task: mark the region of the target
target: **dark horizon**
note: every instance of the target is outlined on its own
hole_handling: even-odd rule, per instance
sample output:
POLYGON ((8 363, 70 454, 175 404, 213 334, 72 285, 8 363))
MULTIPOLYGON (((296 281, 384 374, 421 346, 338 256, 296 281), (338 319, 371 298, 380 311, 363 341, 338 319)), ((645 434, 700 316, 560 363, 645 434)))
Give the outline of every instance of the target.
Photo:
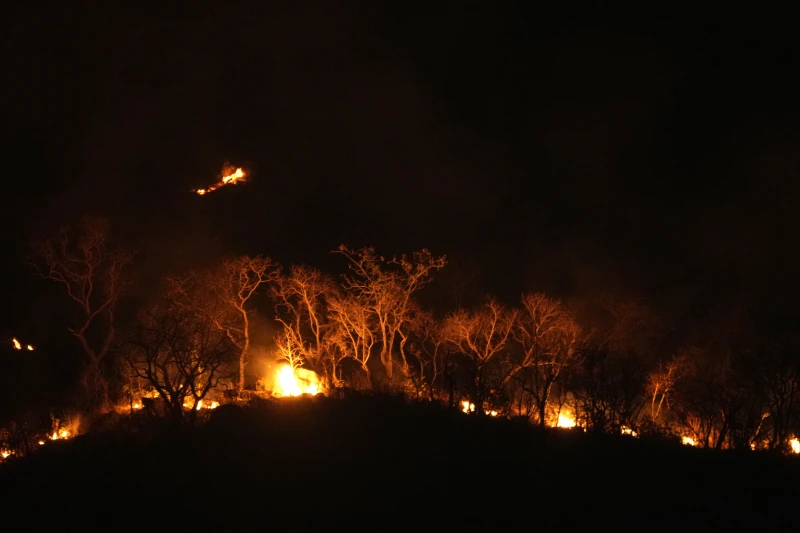
POLYGON ((474 260, 482 272, 480 288, 513 303, 523 291, 537 289, 568 298, 610 293, 642 297, 667 315, 712 316, 742 306, 772 325, 790 324, 797 292, 792 281, 798 266, 796 196, 799 157, 797 82, 788 63, 790 33, 749 20, 750 31, 706 16, 659 12, 574 14, 505 4, 488 8, 440 3, 421 16, 411 8, 352 4, 291 7, 195 4, 185 9, 157 7, 5 7, 8 35, 3 44, 12 81, 6 84, 8 172, 4 217, 6 329, 22 329, 38 314, 40 285, 20 263, 27 240, 88 213, 105 214, 152 268, 183 268, 227 254, 263 253, 285 263, 304 262, 327 268, 328 252, 340 244, 374 247, 389 256, 425 247, 456 260, 474 260), (250 181, 200 198, 189 191, 212 183, 226 160, 250 171, 250 181))

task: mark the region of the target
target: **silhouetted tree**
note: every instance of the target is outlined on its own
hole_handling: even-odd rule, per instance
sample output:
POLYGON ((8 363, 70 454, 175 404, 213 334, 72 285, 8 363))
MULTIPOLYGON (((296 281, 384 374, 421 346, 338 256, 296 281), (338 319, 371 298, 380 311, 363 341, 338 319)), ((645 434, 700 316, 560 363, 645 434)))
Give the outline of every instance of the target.
POLYGON ((153 303, 140 312, 134 329, 126 345, 126 357, 135 375, 147 381, 166 404, 174 421, 181 421, 184 417, 184 409, 188 406, 189 420, 194 420, 200 401, 224 379, 236 375, 232 364, 236 358, 237 348, 225 332, 216 325, 230 320, 233 310, 219 295, 205 287, 200 276, 190 275, 183 278, 170 278, 166 280, 163 294, 153 303))
POLYGON ((551 390, 567 368, 579 362, 580 356, 581 330, 570 311, 566 309, 560 300, 552 299, 541 293, 529 293, 522 296, 522 307, 518 314, 514 330, 514 337, 522 347, 523 359, 514 366, 504 381, 507 382, 520 371, 525 371, 522 380, 524 390, 530 394, 535 402, 538 412, 540 425, 544 426, 546 421, 546 410, 551 390))
POLYGON ((108 402, 109 384, 103 373, 103 365, 112 347, 116 333, 116 312, 118 303, 128 285, 124 271, 133 258, 133 254, 112 243, 110 225, 106 219, 98 217, 85 217, 77 228, 63 227, 57 235, 33 241, 31 245, 32 252, 29 263, 37 275, 61 284, 64 288, 68 297, 77 305, 78 313, 75 321, 68 329, 79 342, 86 357, 80 378, 84 399, 90 407, 96 408, 108 402))
MULTIPOLYGON (((447 316, 443 325, 443 334, 454 350, 465 357, 470 362, 472 378, 471 390, 471 398, 477 413, 483 413, 483 403, 492 392, 490 370, 491 363, 501 368, 505 362, 501 358, 505 351, 512 332, 516 318, 516 313, 506 308, 490 297, 481 307, 471 311, 459 310, 447 316)), ((503 375, 502 368, 494 374, 503 375)), ((500 380, 496 379, 495 387, 500 385, 500 380)))

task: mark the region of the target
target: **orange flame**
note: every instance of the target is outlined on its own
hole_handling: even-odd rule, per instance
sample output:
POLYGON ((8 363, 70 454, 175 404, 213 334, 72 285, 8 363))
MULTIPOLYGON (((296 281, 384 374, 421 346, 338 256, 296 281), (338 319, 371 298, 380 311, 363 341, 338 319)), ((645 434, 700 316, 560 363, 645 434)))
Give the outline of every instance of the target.
POLYGON ((22 348, 21 343, 15 338, 12 339, 12 344, 15 350, 21 350, 22 348))
POLYGON ((794 438, 790 440, 790 445, 793 453, 798 454, 800 454, 800 439, 796 438, 794 438))
POLYGON ((197 194, 202 196, 215 190, 225 185, 246 181, 247 174, 241 167, 234 167, 226 164, 222 170, 222 175, 220 181, 206 188, 192 190, 197 194))
POLYGON ((319 385, 313 381, 298 379, 294 370, 290 365, 285 365, 278 370, 276 382, 276 392, 283 396, 298 396, 305 394, 316 395, 319 391, 319 385))

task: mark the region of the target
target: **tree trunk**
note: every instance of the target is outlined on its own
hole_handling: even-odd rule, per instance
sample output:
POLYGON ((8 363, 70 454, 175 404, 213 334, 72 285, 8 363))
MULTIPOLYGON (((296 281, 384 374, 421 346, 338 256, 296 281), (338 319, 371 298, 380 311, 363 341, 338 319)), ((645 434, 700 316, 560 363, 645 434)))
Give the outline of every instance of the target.
POLYGON ((245 369, 246 359, 249 352, 250 343, 249 328, 249 322, 246 311, 242 311, 244 326, 243 330, 244 336, 244 345, 239 357, 239 374, 238 387, 239 391, 243 391, 245 387, 245 369))

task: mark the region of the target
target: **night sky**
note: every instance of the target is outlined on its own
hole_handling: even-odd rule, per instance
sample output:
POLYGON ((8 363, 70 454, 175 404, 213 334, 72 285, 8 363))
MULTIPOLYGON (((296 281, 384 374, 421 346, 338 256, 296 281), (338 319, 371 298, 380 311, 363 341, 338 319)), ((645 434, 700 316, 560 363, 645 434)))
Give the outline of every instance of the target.
POLYGON ((792 315, 798 265, 796 201, 800 166, 800 87, 786 15, 708 14, 660 11, 588 13, 567 2, 563 12, 532 7, 534 2, 432 2, 423 13, 414 3, 298 2, 179 2, 170 7, 85 2, 2 7, 6 149, 3 220, 5 328, 18 328, 43 310, 30 291, 41 287, 20 264, 26 240, 88 212, 106 214, 152 272, 203 264, 225 253, 266 253, 283 262, 302 261, 325 267, 332 262, 328 252, 340 244, 373 245, 386 255, 424 248, 479 265, 482 289, 513 301, 522 290, 541 289, 564 297, 613 292, 643 296, 672 313, 718 313, 742 303, 775 320, 792 315), (189 191, 213 183, 226 160, 251 170, 251 181, 200 198, 189 191))

